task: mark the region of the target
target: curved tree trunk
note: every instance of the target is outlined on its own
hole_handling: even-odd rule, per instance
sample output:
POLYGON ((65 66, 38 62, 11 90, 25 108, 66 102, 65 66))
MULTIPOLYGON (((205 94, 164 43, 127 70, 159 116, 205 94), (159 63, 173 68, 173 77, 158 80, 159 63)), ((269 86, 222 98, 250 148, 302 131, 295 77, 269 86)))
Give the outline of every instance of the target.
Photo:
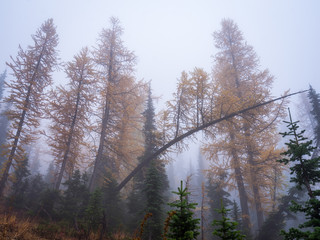
POLYGON ((218 119, 213 120, 207 123, 205 123, 196 128, 192 129, 185 133, 175 138, 167 143, 152 154, 143 158, 140 164, 138 164, 134 170, 115 188, 116 191, 120 191, 142 168, 147 165, 150 161, 166 151, 167 149, 180 141, 190 136, 195 133, 205 129, 213 125, 223 121, 242 114, 251 110, 271 103, 277 101, 282 100, 288 97, 305 92, 308 90, 304 90, 273 99, 265 102, 260 103, 244 109, 235 112, 227 115, 218 119))

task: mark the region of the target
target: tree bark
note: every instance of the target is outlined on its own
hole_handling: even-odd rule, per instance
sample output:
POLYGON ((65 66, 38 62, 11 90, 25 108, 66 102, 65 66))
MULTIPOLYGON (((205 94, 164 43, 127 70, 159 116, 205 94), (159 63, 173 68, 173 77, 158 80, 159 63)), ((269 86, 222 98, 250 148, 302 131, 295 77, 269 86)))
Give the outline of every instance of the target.
MULTIPOLYGON (((232 162, 232 166, 234 170, 236 182, 237 184, 239 194, 242 217, 244 230, 245 230, 247 234, 250 234, 251 225, 250 221, 250 217, 248 205, 248 199, 243 179, 243 175, 240 166, 240 161, 237 153, 234 147, 232 150, 231 148, 232 162)), ((231 132, 230 137, 231 142, 234 142, 235 136, 231 132)))
POLYGON ((107 124, 108 123, 110 107, 108 106, 110 105, 107 95, 106 100, 107 101, 106 103, 103 116, 101 129, 100 136, 98 151, 95 159, 93 172, 89 183, 89 191, 92 192, 94 191, 94 187, 97 181, 98 176, 98 170, 100 166, 101 168, 101 161, 102 161, 104 145, 106 136, 107 124))

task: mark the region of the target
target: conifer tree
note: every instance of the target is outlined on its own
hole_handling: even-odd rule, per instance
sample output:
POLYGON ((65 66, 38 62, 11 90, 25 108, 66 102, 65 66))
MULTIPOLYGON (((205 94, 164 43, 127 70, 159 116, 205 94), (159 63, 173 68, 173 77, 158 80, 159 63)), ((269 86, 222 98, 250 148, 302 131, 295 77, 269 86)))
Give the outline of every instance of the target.
POLYGON ((164 169, 165 168, 158 163, 153 160, 147 170, 145 181, 145 186, 144 190, 146 198, 146 203, 144 212, 152 214, 152 218, 146 223, 146 228, 144 233, 145 239, 161 239, 163 227, 164 215, 165 192, 167 185, 167 181, 164 169))
MULTIPOLYGON (((226 186, 225 180, 226 182, 227 174, 223 171, 218 174, 215 179, 210 172, 208 175, 207 194, 209 201, 210 211, 212 219, 219 220, 222 218, 221 214, 217 212, 217 209, 220 209, 221 205, 222 202, 224 206, 228 207, 232 205, 232 203, 230 199, 229 200, 230 194, 224 189, 226 186)), ((213 239, 218 239, 214 235, 213 239)))
POLYGON ((67 188, 63 193, 61 203, 61 216, 65 219, 71 224, 77 228, 79 220, 83 218, 85 214, 85 210, 87 206, 89 198, 89 192, 87 188, 88 178, 85 172, 81 176, 80 170, 76 170, 70 179, 66 181, 63 185, 67 188))
POLYGON ((45 183, 44 179, 43 181, 43 176, 39 174, 38 174, 28 178, 28 187, 25 191, 24 198, 24 205, 31 215, 36 214, 41 210, 41 208, 44 196, 46 191, 49 187, 49 185, 45 183))
POLYGON ((103 214, 102 199, 102 193, 100 189, 98 188, 91 194, 88 205, 85 211, 85 220, 87 225, 87 229, 90 234, 91 231, 95 231, 101 226, 103 214))
POLYGON ((135 55, 125 47, 121 39, 123 31, 118 19, 110 18, 111 27, 107 29, 103 29, 98 40, 98 45, 94 51, 94 60, 98 67, 99 84, 98 101, 98 114, 99 118, 97 122, 98 142, 97 151, 93 165, 93 172, 90 180, 89 187, 91 192, 103 182, 104 172, 105 167, 111 169, 114 174, 120 175, 120 169, 126 169, 135 161, 141 147, 138 143, 137 134, 133 131, 137 125, 137 120, 140 120, 137 114, 142 99, 140 93, 140 85, 136 83, 134 77, 135 55), (130 153, 124 150, 130 149, 130 153))
MULTIPOLYGON (((164 132, 163 136, 164 140, 172 138, 176 138, 183 133, 191 129, 199 126, 213 119, 211 100, 213 93, 212 84, 210 84, 208 75, 202 68, 195 68, 193 72, 188 73, 183 71, 178 81, 176 92, 173 100, 167 102, 167 110, 162 112, 162 128, 164 132)), ((180 151, 186 146, 181 140, 177 145, 180 151)))
POLYGON ((129 194, 127 201, 127 206, 130 216, 128 225, 130 230, 133 231, 137 228, 138 223, 143 219, 145 207, 146 205, 146 195, 144 191, 143 192, 144 186, 144 176, 143 171, 140 171, 133 179, 133 184, 131 192, 129 194))
POLYGON ((232 206, 232 201, 229 199, 230 195, 224 188, 226 187, 226 183, 225 183, 227 176, 225 172, 221 172, 217 177, 216 179, 212 178, 212 174, 209 174, 209 178, 207 187, 208 193, 208 194, 210 209, 214 219, 219 219, 220 214, 217 214, 216 209, 219 209, 221 205, 221 201, 225 207, 229 207, 232 206))
POLYGON ((11 188, 10 191, 8 199, 11 206, 18 208, 22 208, 25 198, 25 193, 27 190, 29 186, 29 182, 28 177, 30 174, 28 167, 28 159, 26 156, 25 159, 18 166, 15 170, 14 174, 13 175, 13 183, 11 188))
MULTIPOLYGON (((129 197, 129 209, 132 215, 134 215, 132 221, 135 222, 140 221, 146 213, 151 213, 152 217, 146 224, 146 225, 143 237, 146 239, 161 239, 162 230, 162 226, 164 218, 164 212, 163 207, 164 207, 166 191, 168 187, 168 181, 163 162, 162 162, 160 158, 156 158, 150 162, 145 171, 141 171, 134 179, 134 184, 132 192, 129 197)), ((143 129, 144 139, 144 154, 138 159, 142 159, 145 157, 150 155, 155 152, 159 144, 159 141, 155 124, 155 112, 152 99, 151 88, 149 87, 148 97, 146 104, 146 108, 143 113, 145 120, 143 129)))
POLYGON ((51 162, 50 162, 47 169, 46 174, 44 177, 44 181, 48 184, 49 188, 54 188, 55 186, 56 177, 57 173, 57 170, 55 166, 53 161, 51 162))
POLYGON ((55 165, 59 167, 58 174, 55 184, 55 189, 59 189, 62 180, 66 173, 71 177, 75 168, 77 168, 83 159, 82 148, 86 145, 84 140, 86 132, 90 125, 90 113, 92 113, 91 107, 95 98, 96 90, 96 86, 95 73, 93 69, 93 63, 90 57, 88 48, 83 48, 78 55, 75 56, 73 61, 67 62, 65 71, 69 80, 67 87, 61 86, 50 92, 50 102, 46 112, 51 122, 49 128, 52 136, 49 139, 49 144, 52 149, 52 153, 54 157, 55 165))
POLYGON ((105 224, 103 228, 107 234, 111 234, 111 233, 115 232, 123 227, 124 223, 126 223, 129 221, 124 217, 126 217, 124 209, 125 207, 123 201, 119 192, 115 190, 117 185, 117 181, 108 169, 104 178, 104 182, 101 188, 102 198, 102 205, 104 213, 104 220, 103 224, 105 224))
POLYGON ((226 209, 222 203, 221 204, 221 208, 217 210, 220 215, 221 213, 221 220, 216 220, 216 218, 213 222, 213 226, 217 227, 213 232, 213 236, 217 236, 222 240, 243 240, 245 239, 245 235, 241 234, 241 233, 237 228, 238 223, 230 220, 227 216, 229 214, 227 214, 230 209, 226 209))
POLYGON ((187 189, 183 187, 183 183, 181 180, 181 186, 179 187, 177 192, 173 191, 172 193, 176 194, 180 198, 168 205, 172 207, 175 212, 171 219, 170 218, 169 227, 170 227, 168 235, 168 240, 191 240, 196 239, 199 234, 199 223, 200 219, 194 219, 193 217, 194 213, 192 211, 197 204, 188 202, 188 196, 190 193, 187 189))
MULTIPOLYGON (((249 206, 250 202, 254 209, 252 210, 256 213, 258 228, 264 222, 265 204, 271 200, 266 198, 265 189, 270 188, 273 184, 268 175, 274 165, 279 165, 273 160, 281 153, 276 148, 277 141, 276 126, 278 119, 282 112, 282 104, 271 104, 261 108, 254 109, 238 117, 233 118, 218 124, 212 129, 207 132, 211 140, 205 147, 204 150, 218 169, 222 168, 229 169, 233 169, 230 176, 239 193, 240 203, 244 227, 249 234, 251 228, 249 206), (252 198, 247 194, 252 192, 252 198)), ((215 89, 215 94, 213 98, 216 114, 224 116, 231 112, 265 101, 271 98, 270 91, 273 78, 267 69, 262 71, 259 67, 259 60, 252 46, 248 45, 244 39, 243 35, 236 24, 231 19, 224 19, 221 24, 222 28, 213 34, 216 48, 218 49, 218 53, 214 57, 214 63, 213 74, 215 89)))
POLYGON ((291 177, 290 181, 293 182, 298 190, 306 189, 308 195, 308 199, 305 203, 301 204, 294 202, 291 207, 291 210, 295 212, 301 212, 305 214, 307 221, 299 225, 299 228, 290 228, 288 232, 283 231, 282 233, 286 240, 293 239, 318 239, 320 235, 320 192, 317 187, 320 182, 320 157, 311 157, 313 152, 316 148, 312 144, 312 140, 309 140, 303 136, 304 130, 299 131, 298 121, 293 122, 289 111, 290 120, 285 122, 288 128, 288 132, 280 133, 284 137, 290 136, 289 142, 286 143, 288 149, 282 154, 286 157, 278 161, 284 164, 293 164, 290 168, 291 172, 291 177))
POLYGON ((241 215, 241 211, 236 201, 234 200, 233 199, 233 203, 230 216, 231 216, 233 221, 238 223, 237 228, 237 230, 243 230, 241 215))
MULTIPOLYGON (((164 207, 166 191, 168 187, 168 181, 165 169, 164 164, 159 157, 152 160, 147 169, 145 178, 144 183, 144 192, 146 197, 146 201, 145 212, 152 214, 152 218, 147 222, 146 228, 145 235, 147 239, 161 239, 163 225, 164 215, 164 207)), ((155 126, 155 112, 152 98, 151 89, 149 86, 149 90, 146 109, 144 112, 145 122, 143 131, 145 138, 145 146, 144 157, 150 155, 155 152, 158 147, 159 143, 159 139, 157 134, 157 130, 155 126)))
POLYGON ((13 72, 14 80, 8 83, 9 95, 5 100, 12 105, 10 111, 6 112, 11 124, 8 139, 8 154, 0 175, 0 196, 3 194, 9 175, 11 167, 16 167, 23 160, 25 155, 24 151, 24 147, 29 144, 34 138, 34 133, 32 134, 29 132, 39 126, 39 118, 43 111, 45 95, 43 93, 44 89, 51 84, 52 80, 51 73, 57 65, 57 56, 56 47, 58 43, 58 36, 52 19, 48 19, 32 37, 34 45, 29 47, 24 51, 20 46, 17 58, 11 58, 12 63, 7 63, 13 72))

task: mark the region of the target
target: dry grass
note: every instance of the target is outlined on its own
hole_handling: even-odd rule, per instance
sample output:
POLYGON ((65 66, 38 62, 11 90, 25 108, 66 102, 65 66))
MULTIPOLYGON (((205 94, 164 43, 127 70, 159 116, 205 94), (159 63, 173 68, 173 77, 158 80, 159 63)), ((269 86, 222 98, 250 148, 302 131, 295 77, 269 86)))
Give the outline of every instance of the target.
MULTIPOLYGON (((79 233, 68 234, 67 229, 64 228, 57 223, 41 223, 34 221, 29 218, 19 217, 15 214, 11 213, 10 214, 6 213, 7 214, 0 213, 0 240, 75 240, 79 239, 88 240, 97 240, 101 238, 99 232, 95 233, 92 232, 88 235, 90 236, 79 233)), ((104 237, 103 239, 108 240, 127 240, 132 239, 126 234, 120 231, 117 232, 108 237, 104 237)))
POLYGON ((34 234, 34 229, 35 225, 28 219, 22 220, 18 220, 16 216, 15 215, 11 215, 1 214, 0 217, 0 239, 4 239, 3 240, 7 239, 24 240, 30 240, 45 239, 40 237, 39 237, 34 234))

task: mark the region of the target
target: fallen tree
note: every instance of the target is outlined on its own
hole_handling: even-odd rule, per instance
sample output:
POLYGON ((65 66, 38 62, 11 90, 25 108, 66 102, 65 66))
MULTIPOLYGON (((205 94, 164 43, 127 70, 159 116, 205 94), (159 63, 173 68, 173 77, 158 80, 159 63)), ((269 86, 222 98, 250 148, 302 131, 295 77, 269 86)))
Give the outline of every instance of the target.
POLYGON ((195 128, 190 130, 187 132, 176 137, 175 138, 164 145, 152 154, 148 156, 147 155, 124 180, 116 187, 116 191, 120 191, 137 173, 153 159, 155 158, 164 152, 170 147, 175 144, 188 137, 195 133, 205 129, 213 125, 223 121, 242 114, 249 111, 254 109, 271 103, 277 101, 282 100, 291 96, 302 93, 307 91, 309 90, 305 90, 293 93, 263 102, 249 107, 232 113, 218 119, 213 120, 199 126, 195 128))

